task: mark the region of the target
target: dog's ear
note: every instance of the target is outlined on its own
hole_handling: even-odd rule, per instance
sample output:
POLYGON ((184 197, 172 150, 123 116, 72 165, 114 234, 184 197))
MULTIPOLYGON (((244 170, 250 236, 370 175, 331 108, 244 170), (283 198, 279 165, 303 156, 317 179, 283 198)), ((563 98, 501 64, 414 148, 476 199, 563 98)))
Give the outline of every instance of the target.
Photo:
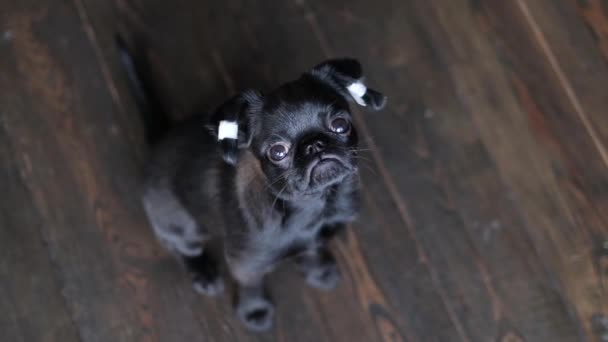
POLYGON ((262 97, 259 92, 252 90, 248 90, 233 97, 218 107, 212 116, 210 122, 207 127, 210 132, 217 140, 220 145, 222 156, 225 162, 232 165, 236 165, 241 150, 249 147, 253 138, 254 124, 255 117, 262 105, 262 97))
POLYGON ((324 82, 333 88, 340 94, 348 100, 353 101, 362 106, 368 107, 374 110, 380 110, 385 106, 387 99, 385 95, 373 89, 366 87, 363 81, 363 73, 361 65, 356 59, 348 58, 330 59, 314 67, 310 72, 311 75, 324 82))

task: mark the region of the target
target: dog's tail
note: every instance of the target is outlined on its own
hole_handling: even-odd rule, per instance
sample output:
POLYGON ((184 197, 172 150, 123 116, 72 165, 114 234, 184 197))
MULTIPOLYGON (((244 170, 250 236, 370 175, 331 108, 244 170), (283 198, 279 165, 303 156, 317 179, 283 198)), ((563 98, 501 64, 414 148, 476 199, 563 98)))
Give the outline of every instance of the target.
POLYGON ((115 38, 121 62, 129 82, 130 88, 140 112, 145 129, 145 133, 148 143, 153 144, 160 140, 168 132, 171 122, 164 106, 153 85, 151 68, 143 46, 137 46, 132 50, 128 48, 123 38, 119 34, 115 38))

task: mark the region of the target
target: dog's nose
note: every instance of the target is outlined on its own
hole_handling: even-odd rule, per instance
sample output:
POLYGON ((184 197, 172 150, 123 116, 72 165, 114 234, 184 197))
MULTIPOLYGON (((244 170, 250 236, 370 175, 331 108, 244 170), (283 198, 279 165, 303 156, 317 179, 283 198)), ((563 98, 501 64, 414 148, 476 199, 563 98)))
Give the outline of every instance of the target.
POLYGON ((325 149, 325 145, 326 146, 324 142, 320 140, 315 140, 305 146, 305 153, 306 155, 310 155, 315 154, 321 152, 325 149))

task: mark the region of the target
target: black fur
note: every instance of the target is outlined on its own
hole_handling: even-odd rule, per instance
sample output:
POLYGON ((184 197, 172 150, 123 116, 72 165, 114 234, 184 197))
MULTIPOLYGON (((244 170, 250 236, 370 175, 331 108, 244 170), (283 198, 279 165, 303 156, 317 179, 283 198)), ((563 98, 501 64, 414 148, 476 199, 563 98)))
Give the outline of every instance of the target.
MULTIPOLYGON (((159 239, 167 248, 181 256, 193 276, 194 285, 200 292, 211 295, 218 293, 223 287, 217 265, 205 248, 205 243, 213 236, 224 237, 224 254, 230 272, 238 286, 237 315, 250 330, 261 331, 272 327, 274 308, 264 289, 263 278, 279 262, 288 257, 294 257, 309 285, 322 289, 333 288, 339 279, 338 267, 326 246, 326 241, 357 215, 359 184, 357 162, 358 135, 349 110, 350 95, 345 87, 362 77, 361 65, 354 59, 329 60, 294 81, 287 83, 264 95, 255 91, 248 91, 237 95, 219 107, 211 117, 197 116, 175 128, 155 150, 147 167, 143 203, 151 224, 159 239), (217 141, 217 126, 220 120, 238 121, 239 126, 238 139, 217 141), (272 161, 267 152, 276 143, 288 148, 287 156, 282 161, 272 161), (338 117, 351 124, 350 130, 339 133, 333 132, 331 122, 338 117)), ((366 103, 370 109, 379 109, 385 104, 385 97, 376 91, 368 91, 366 103)))

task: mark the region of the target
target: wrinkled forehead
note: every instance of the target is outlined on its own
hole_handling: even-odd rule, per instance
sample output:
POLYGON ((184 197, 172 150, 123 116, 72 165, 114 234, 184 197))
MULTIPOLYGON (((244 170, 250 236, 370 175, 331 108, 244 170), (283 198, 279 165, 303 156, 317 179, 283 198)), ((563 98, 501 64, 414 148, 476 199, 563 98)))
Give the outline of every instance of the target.
POLYGON ((260 114, 260 120, 262 131, 267 132, 283 133, 292 136, 307 130, 318 125, 322 125, 328 114, 333 114, 339 112, 348 112, 348 106, 345 100, 332 89, 325 86, 321 83, 306 79, 301 79, 282 86, 267 96, 264 105, 260 114))
POLYGON ((264 132, 271 132, 292 137, 300 133, 320 126, 327 115, 335 111, 337 107, 324 103, 283 103, 273 108, 269 108, 263 111, 261 123, 264 132))

